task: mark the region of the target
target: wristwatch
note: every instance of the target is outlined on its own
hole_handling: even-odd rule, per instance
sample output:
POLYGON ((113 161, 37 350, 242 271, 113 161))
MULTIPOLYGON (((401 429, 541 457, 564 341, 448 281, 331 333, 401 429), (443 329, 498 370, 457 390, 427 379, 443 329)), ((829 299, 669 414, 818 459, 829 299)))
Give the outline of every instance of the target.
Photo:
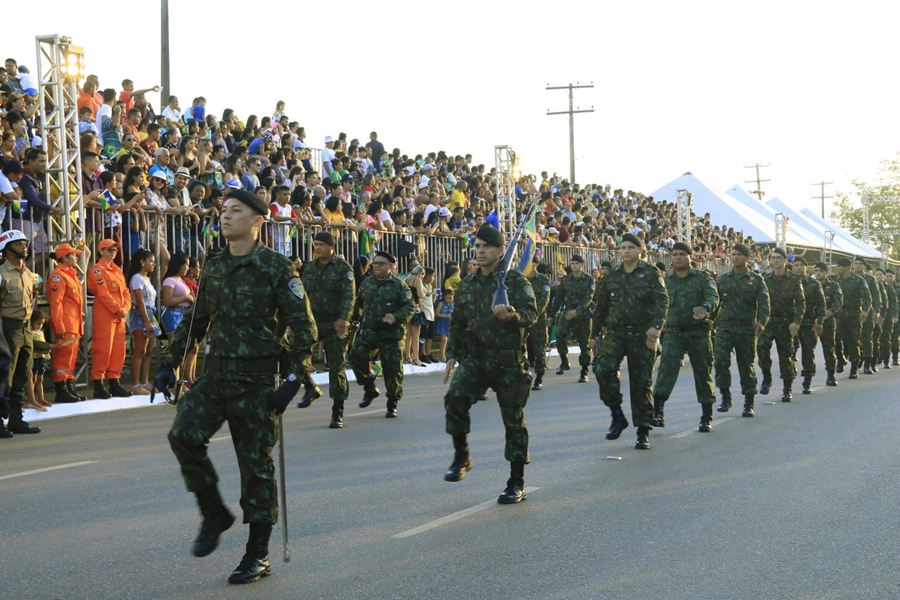
POLYGON ((286 377, 286 381, 292 383, 296 383, 299 379, 297 375, 293 373, 291 373, 286 377))

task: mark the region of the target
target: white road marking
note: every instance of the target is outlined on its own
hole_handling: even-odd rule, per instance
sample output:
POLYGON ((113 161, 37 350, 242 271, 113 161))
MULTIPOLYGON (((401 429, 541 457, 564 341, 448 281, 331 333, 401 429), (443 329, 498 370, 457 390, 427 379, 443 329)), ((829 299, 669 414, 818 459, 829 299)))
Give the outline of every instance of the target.
MULTIPOLYGON (((425 532, 451 522, 458 520, 496 505, 499 503, 494 499, 432 521, 420 526, 392 536, 395 539, 401 539, 425 532)), ((539 487, 526 487, 525 492, 533 492, 539 490, 539 487)))
POLYGON ((0 480, 6 480, 26 476, 48 472, 63 469, 87 465, 96 463, 99 461, 83 461, 79 462, 71 463, 61 465, 23 472, 2 476, 0 476, 0 480))
POLYGON ((343 414, 345 419, 351 417, 361 416, 380 413, 385 413, 386 409, 383 408, 361 412, 356 412, 348 414, 347 413, 343 414))
MULTIPOLYGON (((677 434, 670 436, 672 438, 681 438, 694 433, 699 433, 699 428, 694 428, 689 430, 681 432, 677 434)), ((714 419, 713 426, 729 421, 734 419, 734 417, 723 417, 725 418, 714 419)))
POLYGON ((212 438, 209 441, 210 443, 219 441, 230 440, 232 439, 229 433, 218 437, 212 438))

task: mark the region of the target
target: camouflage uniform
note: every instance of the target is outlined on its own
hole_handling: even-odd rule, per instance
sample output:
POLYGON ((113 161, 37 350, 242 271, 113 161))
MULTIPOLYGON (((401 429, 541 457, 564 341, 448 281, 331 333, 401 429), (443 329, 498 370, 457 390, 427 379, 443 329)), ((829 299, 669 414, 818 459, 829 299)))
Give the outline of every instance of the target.
POLYGON ((347 360, 347 338, 340 338, 336 333, 334 327, 335 322, 341 320, 350 320, 355 297, 355 281, 352 269, 348 263, 340 257, 334 256, 325 264, 316 259, 305 265, 302 276, 302 280, 309 296, 312 309, 318 328, 318 341, 323 342, 329 369, 329 394, 333 401, 333 413, 342 414, 345 401, 349 394, 349 387, 345 373, 347 360))
POLYGON ((593 313, 592 337, 598 337, 602 329, 606 327, 606 335, 598 351, 593 370, 598 383, 601 402, 612 409, 620 407, 623 400, 620 387, 619 368, 623 358, 627 356, 633 424, 639 428, 652 429, 654 417, 652 399, 652 374, 656 352, 647 347, 646 331, 652 327, 660 329, 665 325, 668 303, 665 283, 656 267, 640 260, 631 273, 626 273, 623 263, 613 269, 600 281, 593 313))
POLYGON ((272 451, 276 441, 275 416, 272 404, 274 378, 280 359, 287 362, 289 372, 305 377, 312 345, 317 335, 316 326, 300 277, 290 260, 258 243, 247 256, 232 256, 228 250, 209 255, 204 267, 196 302, 183 318, 169 346, 168 361, 178 367, 187 347, 207 336, 208 354, 204 375, 178 402, 176 417, 167 438, 177 458, 188 490, 196 493, 216 485, 218 478, 207 452, 208 442, 224 421, 228 422, 241 473, 241 503, 245 523, 272 525, 277 521, 278 510, 272 451), (287 327, 291 330, 287 341, 285 334, 287 327))
POLYGON ((771 272, 763 275, 769 294, 771 313, 769 324, 758 340, 758 353, 759 365, 763 373, 764 384, 770 382, 772 362, 771 349, 774 341, 779 357, 780 376, 785 389, 789 389, 796 375, 796 368, 792 360, 793 354, 793 338, 788 327, 792 323, 801 324, 806 307, 801 278, 786 269, 784 276, 778 276, 771 272))
POLYGON ((360 328, 350 354, 349 360, 358 384, 364 387, 367 392, 374 389, 376 378, 371 368, 371 361, 376 353, 380 354, 382 370, 387 390, 388 406, 395 408, 402 396, 403 370, 403 350, 406 334, 406 326, 415 311, 411 290, 402 280, 392 274, 380 280, 374 276, 366 277, 358 291, 357 303, 363 311, 360 328), (382 319, 389 314, 393 314, 396 323, 388 324, 382 319))
POLYGON ((446 418, 446 432, 455 438, 467 435, 470 430, 470 409, 473 399, 489 387, 496 392, 506 433, 505 458, 510 462, 529 462, 528 445, 528 432, 523 411, 529 397, 531 380, 525 358, 524 331, 538 319, 535 293, 529 280, 517 270, 510 270, 506 276, 509 304, 515 308, 516 316, 508 321, 500 321, 491 312, 492 299, 497 288, 496 278, 502 263, 489 275, 483 275, 480 269, 463 279, 457 289, 447 348, 447 361, 456 360, 459 364, 454 372, 444 399, 446 418))
MULTIPOLYGON (((883 324, 878 324, 877 322, 873 324, 872 341, 872 352, 869 357, 870 361, 870 368, 874 369, 878 359, 881 354, 881 339, 883 334, 884 328, 883 324)), ((884 283, 876 281, 876 288, 878 291, 880 305, 882 309, 879 316, 886 321, 890 328, 889 320, 886 315, 889 311, 889 300, 884 283)))
POLYGON ((882 310, 881 301, 881 294, 874 277, 868 274, 862 276, 868 287, 871 305, 868 311, 868 317, 861 327, 860 346, 860 358, 867 361, 873 357, 873 338, 875 317, 880 314, 882 310))
POLYGON ((735 352, 742 394, 752 398, 757 392, 757 378, 754 366, 757 341, 755 333, 757 322, 765 327, 769 321, 770 305, 768 289, 762 277, 748 269, 745 273, 737 274, 732 270, 719 276, 716 282, 720 298, 720 311, 715 323, 716 331, 714 350, 715 377, 716 385, 724 393, 730 389, 731 381, 730 367, 732 350, 735 352))
POLYGON ((719 302, 718 290, 712 277, 703 271, 691 268, 687 275, 682 278, 673 272, 665 278, 669 301, 665 334, 662 341, 662 352, 653 395, 655 405, 668 400, 677 380, 680 364, 686 352, 689 357, 695 381, 695 389, 698 402, 712 405, 715 401, 715 391, 712 376, 712 347, 709 318, 698 320, 693 317, 694 308, 702 306, 710 313, 714 312, 719 302))
POLYGON ((826 311, 831 311, 832 317, 823 319, 823 330, 821 338, 823 352, 826 370, 829 376, 833 376, 836 366, 836 355, 835 338, 836 332, 837 316, 843 305, 843 294, 840 285, 833 279, 829 277, 822 282, 822 286, 825 299, 825 307, 826 311))
POLYGON ((529 278, 536 299, 537 319, 527 330, 526 341, 528 360, 529 364, 534 367, 536 376, 541 377, 546 372, 547 362, 546 348, 548 341, 548 327, 547 310, 549 305, 551 286, 549 279, 546 275, 539 273, 535 270, 533 275, 529 278))
POLYGON ((876 360, 884 363, 886 367, 890 366, 892 336, 895 325, 892 320, 898 317, 898 299, 896 291, 893 284, 883 283, 887 300, 884 306, 887 306, 883 314, 884 320, 879 346, 880 350, 876 360))
MULTIPOLYGON (((836 337, 841 339, 842 353, 838 355, 838 363, 844 363, 846 358, 851 364, 854 371, 858 368, 860 357, 860 346, 861 332, 860 313, 870 313, 872 300, 866 280, 854 273, 848 273, 847 277, 838 277, 837 281, 841 287, 843 299, 842 310, 837 314, 836 337)), ((866 320, 871 322, 871 316, 866 320)))
POLYGON ((794 356, 798 347, 801 349, 801 360, 802 368, 801 373, 805 381, 809 381, 816 374, 815 355, 815 350, 818 338, 814 325, 824 326, 824 321, 826 301, 822 286, 813 274, 802 278, 802 284, 806 307, 800 326, 799 334, 794 340, 794 356))
POLYGON ((560 356, 561 364, 568 365, 568 338, 572 336, 576 337, 580 348, 579 364, 584 371, 591 365, 591 353, 589 348, 591 325, 591 313, 592 303, 595 287, 595 280, 588 273, 582 272, 581 276, 576 278, 572 275, 566 275, 560 281, 554 301, 554 307, 550 312, 551 316, 559 313, 556 332, 557 348, 560 356), (566 319, 565 312, 570 310, 576 310, 576 316, 570 320, 566 319))
MULTIPOLYGON (((900 357, 900 320, 892 326, 891 343, 891 351, 894 365, 898 365, 898 357, 900 357)), ((896 295, 898 299, 898 317, 900 317, 900 280, 895 279, 893 286, 896 295)), ((896 276, 900 279, 900 274, 896 276)))

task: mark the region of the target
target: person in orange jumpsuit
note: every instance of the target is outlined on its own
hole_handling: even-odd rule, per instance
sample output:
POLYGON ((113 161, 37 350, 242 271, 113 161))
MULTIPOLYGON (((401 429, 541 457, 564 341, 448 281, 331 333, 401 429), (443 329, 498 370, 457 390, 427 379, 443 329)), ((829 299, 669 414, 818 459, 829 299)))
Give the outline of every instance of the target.
POLYGON ((82 251, 73 247, 67 243, 63 243, 54 250, 57 266, 50 276, 47 289, 51 323, 54 331, 56 347, 51 358, 51 372, 56 392, 55 402, 71 403, 85 400, 85 397, 77 395, 74 383, 74 372, 80 339, 84 334, 83 287, 79 279, 75 266, 82 251))
POLYGON ((131 397, 131 393, 120 385, 119 379, 126 355, 125 347, 126 337, 126 318, 131 306, 131 294, 125 282, 122 270, 114 261, 119 250, 115 240, 104 239, 99 242, 99 260, 90 270, 86 278, 89 291, 94 295, 92 323, 92 352, 91 377, 94 383, 94 397, 100 399, 107 399, 113 397, 131 397), (109 391, 104 386, 103 379, 109 379, 109 391))

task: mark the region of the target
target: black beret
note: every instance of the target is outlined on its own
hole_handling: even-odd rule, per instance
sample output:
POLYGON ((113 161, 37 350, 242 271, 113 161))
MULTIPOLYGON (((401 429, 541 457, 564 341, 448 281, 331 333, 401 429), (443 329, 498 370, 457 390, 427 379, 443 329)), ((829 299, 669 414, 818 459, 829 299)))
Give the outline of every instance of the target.
POLYGON ((801 263, 804 265, 808 266, 808 264, 806 260, 801 256, 795 256, 793 260, 793 263, 801 263))
POLYGON ((667 269, 665 263, 661 261, 658 261, 655 265, 655 266, 661 273, 665 273, 667 269))
POLYGON ((843 267, 850 267, 852 263, 850 259, 845 257, 840 257, 836 262, 837 265, 843 267))
POLYGON ((890 268, 889 268, 885 270, 886 275, 887 274, 891 274, 894 275, 896 274, 894 270, 890 268))
POLYGON ((816 262, 814 266, 815 268, 827 271, 829 270, 829 268, 827 264, 823 262, 816 262))
POLYGON ((378 251, 374 254, 385 259, 392 264, 396 263, 396 258, 391 253, 384 251, 378 251))
POLYGON ((603 268, 603 267, 610 268, 612 266, 610 261, 603 261, 600 263, 600 267, 603 268))
POLYGON ((234 190, 229 190, 227 196, 226 200, 233 198, 241 202, 259 214, 265 216, 269 216, 269 208, 263 200, 254 193, 244 190, 236 189, 234 190))
POLYGON ((746 245, 742 244, 736 244, 733 246, 733 250, 738 252, 743 255, 749 258, 750 256, 750 250, 746 245))
POLYGON ((855 257, 852 262, 861 262, 867 270, 869 268, 869 266, 863 258, 859 257, 855 257))
POLYGON ((692 250, 690 246, 683 242, 677 242, 672 246, 672 251, 680 250, 690 255, 692 254, 692 250))
POLYGON ((786 254, 785 250, 784 250, 780 248, 774 248, 771 252, 771 254, 776 254, 781 256, 785 258, 787 258, 787 254, 786 254))
POLYGON ((631 233, 627 233, 623 235, 622 242, 629 242, 633 244, 638 247, 643 247, 642 241, 635 235, 631 233))
POLYGON ((335 245, 335 241, 333 235, 326 231, 321 231, 314 235, 314 241, 319 241, 333 247, 335 245))
POLYGON ((577 254, 573 254, 570 259, 570 262, 574 261, 575 262, 584 263, 584 259, 581 255, 577 254))
POLYGON ((477 230, 475 237, 490 245, 497 247, 503 247, 505 244, 505 238, 503 234, 500 230, 488 225, 484 225, 477 230))

